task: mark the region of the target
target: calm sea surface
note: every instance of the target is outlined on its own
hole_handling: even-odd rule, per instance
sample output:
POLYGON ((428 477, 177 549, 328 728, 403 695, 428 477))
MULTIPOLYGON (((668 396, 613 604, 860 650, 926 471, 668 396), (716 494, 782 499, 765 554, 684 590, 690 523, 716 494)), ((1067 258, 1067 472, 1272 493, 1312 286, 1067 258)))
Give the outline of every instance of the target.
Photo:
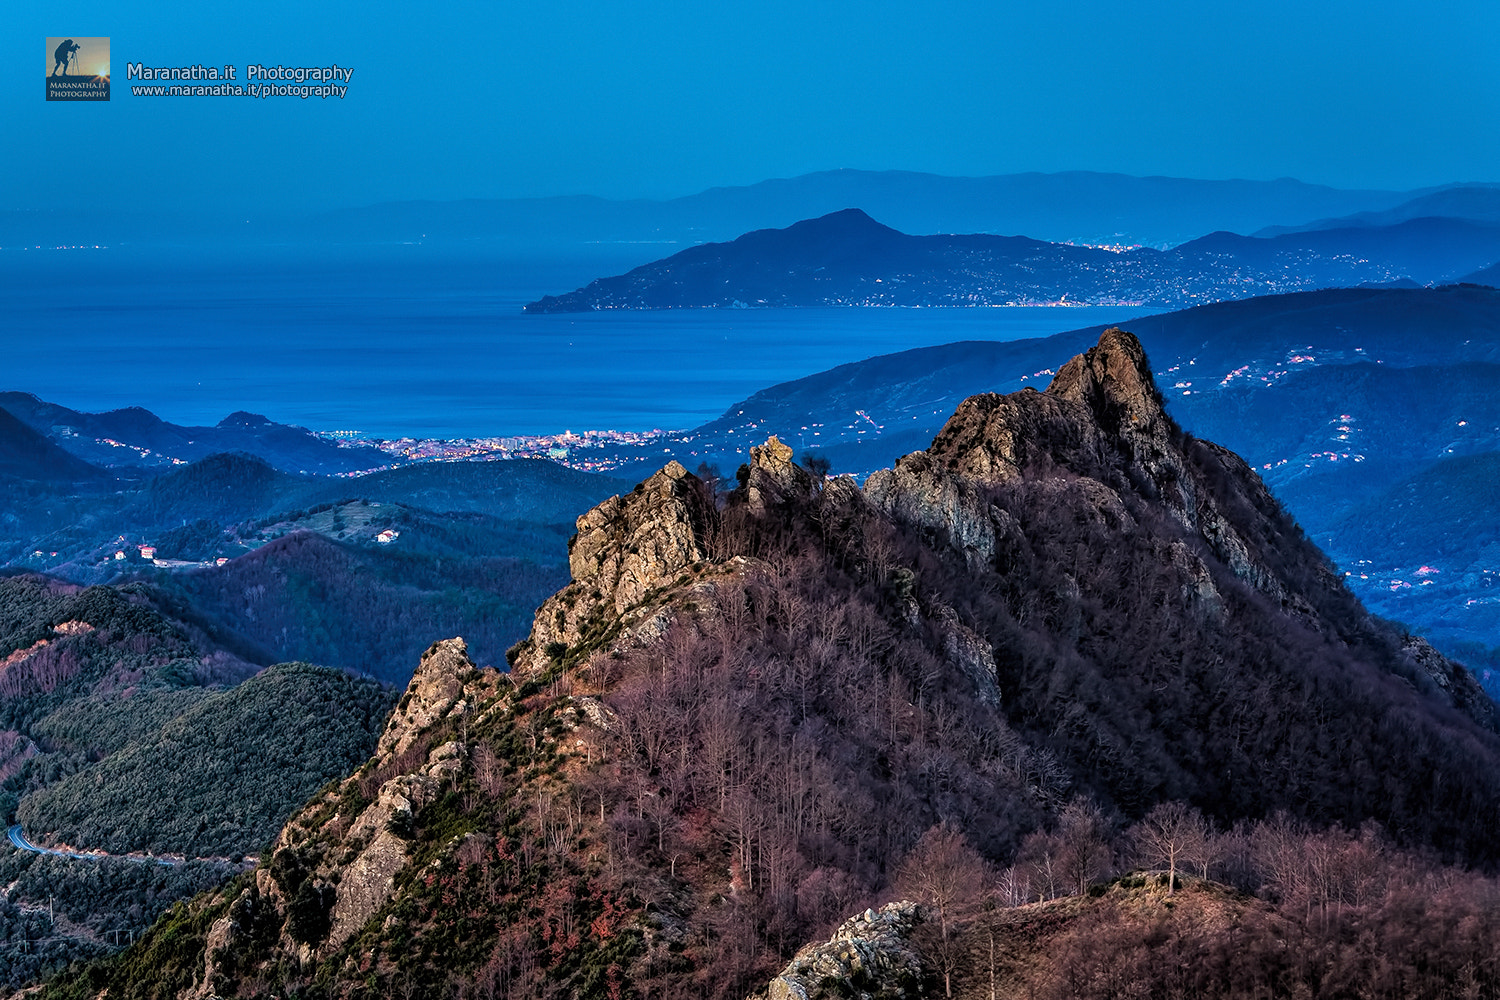
POLYGON ((641 261, 608 250, 565 261, 447 258, 390 252, 298 257, 265 252, 234 258, 181 251, 0 251, 0 389, 16 389, 87 412, 138 404, 177 424, 212 424, 238 409, 318 430, 356 430, 379 436, 461 437, 599 429, 637 430, 696 427, 760 388, 875 355, 962 340, 1014 340, 1131 318, 1147 310, 1092 308, 688 311, 527 316, 520 306, 544 293, 562 292, 641 261))

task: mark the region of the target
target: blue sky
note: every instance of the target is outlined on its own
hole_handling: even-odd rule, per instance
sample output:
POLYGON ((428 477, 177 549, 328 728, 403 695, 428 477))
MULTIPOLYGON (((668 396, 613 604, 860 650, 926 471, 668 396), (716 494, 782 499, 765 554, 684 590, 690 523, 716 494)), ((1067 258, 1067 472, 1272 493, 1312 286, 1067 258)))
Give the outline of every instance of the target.
POLYGON ((94 208, 297 211, 399 199, 591 194, 660 197, 843 166, 972 175, 1079 169, 1211 178, 1288 176, 1337 186, 1406 188, 1464 180, 1500 181, 1500 4, 1375 2, 942 2, 559 0, 549 3, 272 2, 230 5, 179 2, 76 2, 61 7, 31 4, 8 12, 0 50, 0 208, 94 208), (131 97, 124 68, 131 63, 341 65, 355 71, 344 100, 131 97), (110 104, 47 104, 37 72, 47 36, 110 36, 114 95, 110 104))

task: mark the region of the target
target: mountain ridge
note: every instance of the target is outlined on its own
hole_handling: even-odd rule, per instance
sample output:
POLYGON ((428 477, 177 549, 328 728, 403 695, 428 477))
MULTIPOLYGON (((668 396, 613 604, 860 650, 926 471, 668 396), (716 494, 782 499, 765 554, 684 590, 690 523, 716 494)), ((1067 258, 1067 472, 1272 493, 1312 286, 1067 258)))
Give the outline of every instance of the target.
POLYGON ((623 274, 598 279, 575 292, 546 296, 524 306, 528 313, 580 312, 607 309, 900 306, 985 306, 1072 303, 1180 306, 1281 292, 1412 279, 1421 284, 1456 280, 1500 258, 1500 225, 1465 220, 1430 218, 1407 220, 1383 227, 1309 231, 1255 239, 1220 230, 1165 251, 1148 248, 1050 243, 1019 235, 910 236, 876 222, 859 208, 849 208, 783 228, 754 230, 725 243, 700 244, 623 274))
POLYGON ((166 213, 75 216, 65 212, 0 212, 0 242, 24 244, 105 243, 132 249, 164 245, 285 246, 289 243, 394 244, 515 246, 554 252, 594 243, 695 242, 726 239, 752 229, 783 225, 859 203, 910 232, 1030 232, 1044 239, 1172 245, 1219 228, 1241 232, 1390 208, 1431 191, 1342 190, 1285 178, 1274 180, 1211 180, 1079 171, 958 178, 917 172, 842 169, 708 189, 668 199, 611 199, 586 194, 530 198, 406 201, 342 208, 304 216, 234 215, 217 220, 166 213))
MULTIPOLYGON (((254 874, 177 912, 113 964, 76 972, 44 994, 250 995, 268 988, 329 996, 410 985, 414 997, 468 989, 741 997, 766 985, 798 950, 890 893, 897 873, 956 836, 979 864, 1018 865, 1078 830, 1089 852, 1072 891, 1082 894, 1110 867, 1106 833, 1177 802, 1227 830, 1237 821, 1274 824, 1279 811, 1328 833, 1378 821, 1396 844, 1489 866, 1499 863, 1486 818, 1500 803, 1500 746, 1493 705, 1466 671, 1368 616, 1241 459, 1174 426, 1136 338, 1113 329, 1060 368, 1048 391, 971 397, 931 444, 859 486, 802 469, 776 438, 755 447, 727 497, 675 463, 580 517, 570 553, 571 582, 537 609, 531 636, 510 652, 511 675, 476 668, 459 638, 431 645, 365 767, 308 803, 254 874)), ((943 939, 927 937, 923 961, 940 961, 943 939)))
POLYGON ((65 451, 94 465, 149 468, 169 466, 175 462, 199 460, 217 454, 240 452, 253 455, 282 470, 320 472, 344 472, 364 470, 389 464, 389 458, 374 448, 345 448, 318 437, 304 428, 274 423, 262 416, 241 411, 227 416, 213 427, 188 427, 171 424, 142 407, 134 406, 98 413, 86 413, 43 400, 27 392, 0 391, 0 406, 39 434, 51 438, 65 451))

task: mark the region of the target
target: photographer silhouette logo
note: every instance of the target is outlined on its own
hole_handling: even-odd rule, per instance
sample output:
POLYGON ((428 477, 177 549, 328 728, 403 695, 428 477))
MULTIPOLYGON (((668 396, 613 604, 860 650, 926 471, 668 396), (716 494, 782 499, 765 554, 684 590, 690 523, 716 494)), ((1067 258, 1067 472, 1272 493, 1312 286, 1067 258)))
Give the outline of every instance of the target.
POLYGON ((46 38, 46 101, 110 101, 110 37, 92 36, 58 37, 46 38))

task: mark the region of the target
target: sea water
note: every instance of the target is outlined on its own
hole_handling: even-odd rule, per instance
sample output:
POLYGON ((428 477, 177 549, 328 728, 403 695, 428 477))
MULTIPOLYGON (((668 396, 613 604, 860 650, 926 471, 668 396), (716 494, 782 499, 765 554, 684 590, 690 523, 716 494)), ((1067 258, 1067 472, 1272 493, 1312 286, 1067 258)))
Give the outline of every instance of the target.
POLYGON ((544 294, 562 292, 644 261, 618 250, 586 248, 564 260, 400 248, 334 248, 221 253, 179 248, 0 251, 0 390, 20 390, 85 412, 139 405, 174 423, 205 426, 241 409, 320 431, 358 431, 375 437, 479 437, 591 429, 640 430, 696 427, 759 389, 871 356, 963 340, 1014 340, 1126 320, 1147 310, 1120 308, 720 309, 529 315, 521 307, 544 294))

